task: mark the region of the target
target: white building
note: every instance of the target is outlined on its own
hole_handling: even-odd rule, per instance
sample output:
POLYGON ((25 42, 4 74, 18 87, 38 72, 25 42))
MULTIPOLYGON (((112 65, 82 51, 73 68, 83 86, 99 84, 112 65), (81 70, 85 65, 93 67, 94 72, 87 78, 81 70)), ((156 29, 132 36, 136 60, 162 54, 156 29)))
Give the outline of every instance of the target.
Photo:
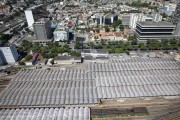
POLYGON ((153 21, 157 22, 162 21, 162 16, 160 14, 156 13, 151 15, 153 15, 153 21))
POLYGON ((152 21, 157 22, 162 21, 162 16, 160 14, 156 13, 152 14, 148 14, 146 15, 142 13, 132 13, 130 18, 130 22, 129 26, 133 31, 136 27, 136 22, 143 21, 152 21))
POLYGON ((59 42, 59 41, 68 40, 68 33, 65 28, 64 26, 58 26, 53 33, 54 35, 54 41, 59 42))
POLYGON ((108 57, 109 53, 107 50, 97 49, 85 49, 81 51, 80 49, 81 55, 81 57, 90 56, 94 58, 99 57, 108 57))
POLYGON ((141 13, 132 13, 130 18, 130 22, 129 26, 132 30, 133 29, 136 27, 136 23, 137 21, 141 21, 142 20, 144 15, 141 13))
POLYGON ((19 55, 17 51, 16 46, 12 44, 13 45, 11 45, 8 47, 0 47, 1 56, 2 56, 4 57, 0 60, 2 60, 6 63, 10 64, 14 64, 18 59, 19 55))
POLYGON ((40 7, 41 6, 43 5, 41 4, 42 5, 34 6, 25 10, 25 14, 28 26, 32 31, 33 28, 33 24, 35 20, 34 12, 36 8, 40 7))
POLYGON ((164 7, 167 7, 167 11, 172 11, 173 13, 176 9, 177 4, 169 4, 166 6, 164 7))
POLYGON ((61 30, 63 31, 54 31, 53 35, 54 33, 54 41, 60 42, 58 41, 68 40, 67 33, 68 32, 61 30))

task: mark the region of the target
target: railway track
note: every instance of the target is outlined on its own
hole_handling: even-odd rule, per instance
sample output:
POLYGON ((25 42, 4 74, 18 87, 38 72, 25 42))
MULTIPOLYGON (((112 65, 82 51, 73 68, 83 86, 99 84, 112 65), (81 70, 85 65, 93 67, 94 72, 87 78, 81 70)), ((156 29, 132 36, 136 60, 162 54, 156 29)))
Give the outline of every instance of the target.
POLYGON ((149 114, 147 109, 145 108, 147 107, 135 107, 131 108, 120 108, 104 109, 91 109, 91 116, 94 117, 99 117, 114 116, 129 115, 147 115, 149 114))

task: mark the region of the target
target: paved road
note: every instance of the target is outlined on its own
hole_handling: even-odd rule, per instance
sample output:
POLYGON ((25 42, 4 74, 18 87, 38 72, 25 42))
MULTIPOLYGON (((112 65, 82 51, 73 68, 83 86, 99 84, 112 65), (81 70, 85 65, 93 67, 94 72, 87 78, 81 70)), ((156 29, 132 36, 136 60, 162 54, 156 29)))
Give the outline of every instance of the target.
POLYGON ((22 25, 27 21, 25 19, 23 20, 16 25, 12 27, 11 28, 6 30, 7 31, 2 32, 5 34, 9 34, 11 30, 12 30, 16 27, 20 25, 22 25))

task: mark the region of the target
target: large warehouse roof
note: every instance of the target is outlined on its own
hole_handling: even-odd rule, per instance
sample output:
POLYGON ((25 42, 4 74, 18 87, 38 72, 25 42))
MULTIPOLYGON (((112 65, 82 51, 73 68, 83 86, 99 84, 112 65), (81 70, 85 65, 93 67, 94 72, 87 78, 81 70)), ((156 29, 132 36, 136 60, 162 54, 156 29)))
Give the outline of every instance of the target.
POLYGON ((3 91, 2 94, 1 98, 0 105, 27 105, 31 106, 36 105, 36 106, 49 105, 55 106, 60 105, 85 104, 96 104, 98 103, 97 92, 95 88, 95 86, 92 80, 84 80, 64 81, 40 81, 36 80, 38 81, 25 81, 11 82, 6 91, 3 91))
POLYGON ((5 90, 4 89, 0 95, 0 105, 7 106, 19 105, 28 106, 26 105, 33 106, 44 105, 49 106, 68 105, 83 104, 81 105, 90 104, 97 104, 99 99, 108 98, 150 97, 165 96, 176 96, 180 95, 180 63, 175 61, 171 58, 143 58, 133 58, 121 59, 113 58, 107 63, 88 63, 87 68, 85 69, 72 69, 40 70, 29 70, 23 71, 17 74, 12 80, 5 90))
POLYGON ((0 110, 0 120, 90 120, 90 109, 87 107, 79 107, 81 108, 75 107, 76 108, 69 107, 71 108, 29 108, 23 109, 25 108, 19 109, 4 109, 0 110))

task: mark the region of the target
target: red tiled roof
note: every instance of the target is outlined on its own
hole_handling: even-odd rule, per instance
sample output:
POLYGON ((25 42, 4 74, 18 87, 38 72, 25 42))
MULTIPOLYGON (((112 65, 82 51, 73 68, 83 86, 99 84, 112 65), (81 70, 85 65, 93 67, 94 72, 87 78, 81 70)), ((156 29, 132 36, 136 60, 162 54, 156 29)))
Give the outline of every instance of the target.
POLYGON ((117 37, 121 37, 121 33, 119 32, 114 32, 114 35, 117 37))
POLYGON ((67 23, 67 27, 71 27, 75 25, 69 23, 68 25, 67 23))

